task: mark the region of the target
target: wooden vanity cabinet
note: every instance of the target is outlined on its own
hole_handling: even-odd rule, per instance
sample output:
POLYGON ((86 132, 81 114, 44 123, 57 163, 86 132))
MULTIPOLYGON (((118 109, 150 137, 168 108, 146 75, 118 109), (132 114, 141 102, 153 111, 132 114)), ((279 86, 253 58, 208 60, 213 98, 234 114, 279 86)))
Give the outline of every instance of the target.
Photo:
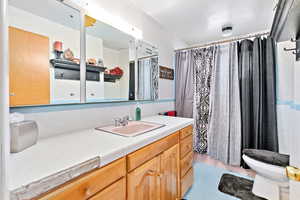
POLYGON ((161 172, 162 176, 161 179, 161 200, 173 200, 179 197, 180 195, 179 185, 180 181, 179 170, 180 170, 179 159, 179 143, 161 154, 161 172))
MULTIPOLYGON (((94 198, 93 195, 96 195, 97 199, 97 193, 99 193, 98 196, 107 196, 107 191, 115 191, 113 184, 117 182, 126 176, 126 158, 122 158, 116 161, 115 161, 110 164, 81 176, 74 180, 61 186, 57 189, 37 199, 44 200, 85 200, 90 198, 94 198), (103 191, 103 193, 98 192, 103 191)), ((119 192, 119 195, 122 196, 121 192, 119 192)), ((114 200, 113 197, 109 199, 114 200)))
POLYGON ((90 200, 125 200, 126 198, 126 178, 124 177, 106 188, 95 195, 92 197, 88 199, 90 200))
POLYGON ((160 154, 144 164, 140 166, 128 174, 128 200, 176 200, 179 196, 179 192, 178 188, 179 184, 179 145, 177 144, 165 151, 160 154))
POLYGON ((128 186, 127 184, 128 192, 128 200, 156 200, 160 199, 160 188, 161 183, 160 162, 160 156, 157 156, 134 170, 128 174, 128 186))
POLYGON ((94 171, 60 187, 60 188, 41 197, 38 199, 61 200, 149 200, 180 200, 193 184, 193 169, 192 164, 193 160, 192 143, 192 126, 190 126, 142 148, 108 165, 94 171))
POLYGON ((188 126, 180 131, 180 193, 182 198, 192 185, 194 180, 193 169, 193 137, 192 132, 193 134, 193 128, 192 126, 188 126))

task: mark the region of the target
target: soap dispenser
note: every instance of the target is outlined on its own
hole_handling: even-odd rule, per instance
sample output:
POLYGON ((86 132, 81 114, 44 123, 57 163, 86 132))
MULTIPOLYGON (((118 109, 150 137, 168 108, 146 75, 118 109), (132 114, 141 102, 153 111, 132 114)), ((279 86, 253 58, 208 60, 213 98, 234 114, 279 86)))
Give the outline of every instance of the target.
POLYGON ((139 105, 139 103, 136 104, 135 115, 135 119, 136 121, 140 121, 141 119, 141 109, 139 105))

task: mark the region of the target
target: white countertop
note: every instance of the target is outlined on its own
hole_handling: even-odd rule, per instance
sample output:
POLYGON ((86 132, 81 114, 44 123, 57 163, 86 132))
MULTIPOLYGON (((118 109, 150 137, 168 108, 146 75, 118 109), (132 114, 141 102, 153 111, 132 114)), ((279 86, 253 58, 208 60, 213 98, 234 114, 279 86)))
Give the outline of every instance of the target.
POLYGON ((171 134, 176 131, 193 123, 193 119, 161 116, 154 116, 141 119, 145 121, 153 122, 167 125, 159 129, 133 137, 125 137, 103 132, 93 129, 84 130, 70 133, 38 141, 37 144, 19 153, 11 154, 10 158, 9 183, 9 190, 12 191, 62 171, 74 167, 74 166, 95 158, 99 157, 100 159, 99 167, 103 166, 136 150, 144 146, 171 134))

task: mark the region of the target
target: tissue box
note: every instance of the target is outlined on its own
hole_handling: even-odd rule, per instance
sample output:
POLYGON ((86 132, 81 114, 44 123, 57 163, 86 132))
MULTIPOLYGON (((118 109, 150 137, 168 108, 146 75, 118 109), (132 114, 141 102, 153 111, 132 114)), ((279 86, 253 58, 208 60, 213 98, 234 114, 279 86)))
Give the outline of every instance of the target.
POLYGON ((24 121, 20 122, 10 123, 11 139, 11 153, 16 153, 22 151, 27 148, 37 143, 38 137, 38 127, 36 122, 34 121, 24 121))

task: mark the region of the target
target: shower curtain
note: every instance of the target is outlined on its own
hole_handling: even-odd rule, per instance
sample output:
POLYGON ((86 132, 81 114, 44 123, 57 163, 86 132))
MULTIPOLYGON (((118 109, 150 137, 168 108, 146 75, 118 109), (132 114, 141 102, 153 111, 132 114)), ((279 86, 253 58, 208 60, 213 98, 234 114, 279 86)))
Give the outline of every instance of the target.
POLYGON ((215 159, 222 161, 224 163, 232 165, 240 165, 241 153, 241 122, 240 99, 238 72, 238 58, 237 43, 231 43, 225 45, 219 46, 217 52, 216 63, 213 68, 211 85, 210 104, 210 115, 208 131, 208 154, 215 159))
POLYGON ((193 51, 189 50, 188 51, 184 51, 176 52, 175 57, 175 66, 176 70, 175 77, 175 107, 177 114, 177 116, 182 117, 192 118, 193 116, 193 92, 194 94, 193 87, 193 80, 194 76, 193 71, 193 61, 192 52, 193 51))
POLYGON ((240 165, 241 157, 241 151, 246 148, 264 149, 278 152, 277 120, 276 111, 276 95, 275 82, 276 75, 275 68, 276 64, 275 53, 275 45, 272 38, 263 39, 257 37, 254 41, 248 40, 244 40, 238 44, 234 43, 217 47, 201 48, 176 53, 176 108, 179 117, 193 117, 195 121, 194 126, 194 150, 199 153, 206 153, 219 160, 232 165, 240 165))
POLYGON ((158 76, 159 71, 158 60, 158 56, 154 56, 156 57, 151 57, 151 83, 150 81, 151 87, 151 100, 158 100, 159 96, 158 95, 158 90, 159 74, 158 76))
POLYGON ((157 100, 158 98, 158 58, 156 55, 155 57, 151 57, 138 60, 138 96, 137 94, 138 99, 143 100, 157 100))
POLYGON ((149 58, 144 59, 138 60, 138 96, 137 94, 138 99, 145 100, 150 100, 151 98, 151 89, 150 91, 151 79, 150 73, 151 67, 151 59, 149 58))
POLYGON ((194 77, 194 96, 193 113, 193 117, 195 121, 194 126, 194 150, 199 153, 207 153, 207 133, 209 121, 209 106, 210 88, 212 69, 215 64, 216 52, 216 47, 208 47, 210 48, 193 49, 192 52, 193 61, 194 77))
POLYGON ((278 152, 278 146, 277 124, 276 105, 276 89, 275 85, 276 79, 276 71, 275 44, 272 38, 270 37, 266 39, 262 38, 257 38, 253 41, 247 40, 242 41, 240 45, 239 72, 240 79, 242 120, 242 149, 248 148, 263 149, 278 152))

